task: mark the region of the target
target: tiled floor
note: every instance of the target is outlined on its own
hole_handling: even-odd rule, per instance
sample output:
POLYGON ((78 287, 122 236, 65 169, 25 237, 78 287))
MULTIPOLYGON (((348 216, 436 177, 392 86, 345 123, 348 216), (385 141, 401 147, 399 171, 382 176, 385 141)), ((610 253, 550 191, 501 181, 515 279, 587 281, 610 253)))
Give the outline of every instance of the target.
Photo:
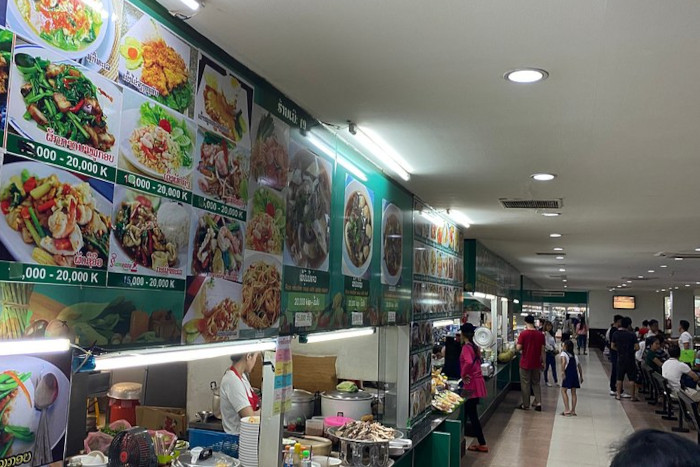
MULTIPOLYGON (((617 401, 609 395, 609 365, 598 351, 581 358, 584 374, 584 382, 580 390, 576 417, 564 417, 559 414, 564 411, 559 387, 542 387, 544 412, 524 411, 514 409, 520 403, 520 392, 511 391, 484 428, 485 436, 490 449, 488 454, 468 452, 462 462, 462 466, 497 467, 514 466, 543 467, 608 466, 615 446, 634 430, 648 427, 668 430, 678 422, 663 421, 646 402, 617 401)), ((687 436, 695 442, 697 434, 692 430, 687 436)))

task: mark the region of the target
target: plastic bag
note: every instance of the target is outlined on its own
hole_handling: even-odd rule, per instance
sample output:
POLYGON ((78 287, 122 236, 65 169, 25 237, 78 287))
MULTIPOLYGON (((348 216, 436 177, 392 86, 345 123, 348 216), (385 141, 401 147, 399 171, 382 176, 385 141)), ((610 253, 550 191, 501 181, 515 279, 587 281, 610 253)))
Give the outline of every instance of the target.
POLYGON ((113 438, 112 436, 102 432, 90 432, 84 441, 84 448, 86 453, 89 453, 93 451, 100 451, 104 454, 108 455, 109 448, 113 438))

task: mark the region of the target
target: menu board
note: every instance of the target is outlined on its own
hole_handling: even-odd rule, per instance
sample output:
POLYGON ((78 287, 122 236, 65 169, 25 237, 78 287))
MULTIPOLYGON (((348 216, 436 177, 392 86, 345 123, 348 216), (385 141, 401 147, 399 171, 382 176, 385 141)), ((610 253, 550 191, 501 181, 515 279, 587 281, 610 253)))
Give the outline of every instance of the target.
POLYGON ((4 377, 3 387, 7 387, 0 402, 3 408, 3 417, 0 423, 3 433, 0 443, 0 465, 45 465, 63 461, 70 399, 71 353, 66 352, 61 354, 0 357, 0 371, 4 377))
POLYGON ((60 0, 51 8, 18 0, 0 2, 7 29, 0 30, 0 124, 5 153, 0 171, 0 201, 4 220, 0 221, 0 281, 11 282, 0 316, 0 334, 3 339, 62 334, 76 335, 82 344, 110 347, 173 343, 202 343, 276 335, 281 307, 283 249, 286 225, 286 193, 290 126, 261 107, 253 110, 255 87, 127 0, 105 0, 86 3, 60 0), (153 289, 159 292, 158 307, 150 306, 147 298, 153 289), (41 308, 47 294, 58 307, 41 308), (73 306, 82 311, 82 318, 65 311, 73 306), (115 309, 109 305, 114 300, 124 302, 115 309), (90 313, 81 310, 90 303, 90 313))
POLYGON ((415 202, 414 229, 413 308, 413 320, 461 316, 463 297, 463 282, 464 276, 462 239, 460 230, 453 224, 444 220, 436 213, 431 216, 432 221, 419 213, 429 212, 430 208, 417 201, 415 202))

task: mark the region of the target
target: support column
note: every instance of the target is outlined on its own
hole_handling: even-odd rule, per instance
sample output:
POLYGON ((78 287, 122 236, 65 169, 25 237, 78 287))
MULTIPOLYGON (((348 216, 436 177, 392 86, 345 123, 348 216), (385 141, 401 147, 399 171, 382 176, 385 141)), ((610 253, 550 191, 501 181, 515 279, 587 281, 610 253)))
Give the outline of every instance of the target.
POLYGON ((672 323, 673 327, 672 332, 672 336, 678 336, 679 332, 678 331, 680 320, 687 320, 690 324, 689 332, 693 335, 695 335, 694 315, 694 291, 690 288, 685 288, 689 290, 674 290, 671 292, 672 302, 672 323))

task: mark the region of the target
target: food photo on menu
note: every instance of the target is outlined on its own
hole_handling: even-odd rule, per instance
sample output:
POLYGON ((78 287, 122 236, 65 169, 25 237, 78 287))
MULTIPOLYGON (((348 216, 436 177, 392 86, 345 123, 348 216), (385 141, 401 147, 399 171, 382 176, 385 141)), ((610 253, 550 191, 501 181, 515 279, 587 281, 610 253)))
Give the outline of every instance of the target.
POLYGON ((187 295, 185 304, 186 312, 183 319, 182 336, 182 343, 189 344, 209 343, 234 340, 239 337, 241 315, 242 285, 214 277, 196 276, 188 279, 187 295))
POLYGON ((25 139, 39 142, 88 157, 104 164, 114 166, 117 158, 117 144, 120 134, 122 92, 120 88, 107 79, 70 61, 57 52, 24 42, 17 37, 10 74, 11 87, 8 99, 8 119, 10 131, 25 139))
POLYGON ((194 167, 194 153, 196 130, 194 122, 157 103, 134 92, 126 90, 122 115, 122 137, 120 143, 119 168, 133 173, 148 176, 189 190, 192 185, 192 174, 194 167))
POLYGON ((118 186, 115 190, 113 214, 113 231, 111 236, 109 270, 113 272, 129 273, 178 278, 184 278, 188 263, 188 248, 190 233, 191 206, 118 186))
POLYGON ((290 162, 288 187, 286 191, 287 209, 285 233, 285 265, 324 271, 328 271, 328 262, 330 243, 331 182, 332 166, 329 162, 306 149, 293 145, 295 150, 290 162))
POLYGON ((362 184, 350 176, 346 176, 344 203, 343 238, 342 271, 344 275, 349 276, 368 279, 369 278, 373 247, 374 218, 373 209, 374 198, 373 193, 362 184))
POLYGON ((285 233, 285 203, 281 194, 264 186, 260 186, 255 191, 250 201, 248 212, 246 239, 246 249, 281 256, 283 249, 283 241, 285 233))
POLYGON ((282 190, 286 187, 289 168, 289 151, 290 127, 261 107, 253 105, 253 118, 254 124, 252 133, 253 137, 250 167, 252 178, 260 184, 269 186, 277 190, 282 190))
POLYGON ((245 225, 237 220, 214 214, 193 207, 193 216, 191 225, 190 256, 190 266, 192 275, 204 274, 240 282, 240 276, 243 265, 244 253, 244 247, 245 225))
POLYGON ((113 184, 88 177, 56 167, 6 154, 0 176, 0 207, 3 218, 0 222, 0 259, 25 263, 86 268, 106 269, 109 252, 109 240, 112 227, 111 214, 112 210, 113 184))
POLYGON ((194 111, 194 72, 198 57, 197 50, 165 27, 129 3, 125 1, 121 30, 119 53, 119 82, 151 98, 175 111, 191 117, 194 111))
POLYGON ((199 128, 197 132, 197 146, 195 152, 196 157, 193 189, 194 193, 203 197, 216 200, 231 206, 243 208, 247 205, 249 197, 248 189, 250 150, 236 144, 220 135, 199 128))
POLYGON ((383 211, 381 237, 381 279, 382 283, 392 286, 396 286, 400 283, 402 271, 403 257, 403 219, 401 211, 395 204, 383 200, 383 211))
POLYGON ((197 90, 195 106, 195 113, 198 123, 208 129, 226 137, 236 143, 245 147, 250 148, 250 127, 249 118, 252 102, 253 88, 249 85, 228 71, 222 66, 207 56, 202 54, 200 58, 197 79, 197 90))
POLYGON ((242 300, 241 317, 245 328, 252 330, 244 333, 247 337, 254 335, 259 331, 265 331, 269 334, 277 329, 281 309, 282 267, 279 259, 267 254, 247 252, 245 262, 242 286, 242 300))

